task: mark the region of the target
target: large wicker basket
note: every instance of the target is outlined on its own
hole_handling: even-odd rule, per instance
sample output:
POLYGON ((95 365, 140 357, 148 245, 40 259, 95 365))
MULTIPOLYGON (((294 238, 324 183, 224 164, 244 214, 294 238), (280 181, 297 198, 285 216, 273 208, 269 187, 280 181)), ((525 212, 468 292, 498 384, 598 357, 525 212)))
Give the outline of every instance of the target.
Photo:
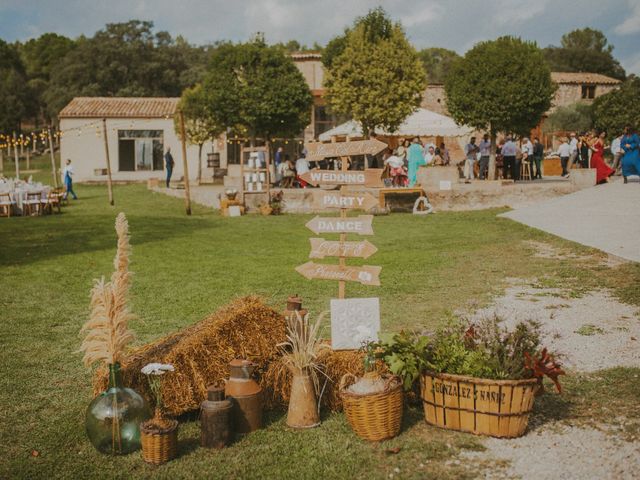
POLYGON ((141 434, 142 454, 144 461, 151 464, 158 465, 165 463, 176 457, 177 453, 178 437, 178 421, 174 420, 170 420, 167 427, 160 432, 150 426, 149 421, 142 423, 140 427, 141 434))
POLYGON ((521 436, 526 430, 530 413, 533 407, 535 393, 537 388, 537 379, 515 380, 490 380, 458 375, 427 373, 421 377, 421 396, 427 423, 443 428, 497 437, 510 438, 521 436))
POLYGON ((398 376, 384 375, 385 383, 385 390, 379 393, 369 394, 357 394, 348 391, 348 387, 358 379, 353 375, 348 373, 342 377, 339 390, 347 420, 357 435, 364 439, 372 441, 379 441, 392 438, 398 435, 401 425, 403 413, 404 399, 401 380, 398 376))

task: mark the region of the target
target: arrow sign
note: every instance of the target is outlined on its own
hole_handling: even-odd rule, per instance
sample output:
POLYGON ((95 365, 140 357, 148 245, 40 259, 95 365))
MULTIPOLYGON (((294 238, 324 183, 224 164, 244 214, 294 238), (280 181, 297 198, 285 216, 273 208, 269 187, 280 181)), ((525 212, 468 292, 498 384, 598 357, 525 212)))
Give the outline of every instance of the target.
POLYGON ((325 158, 350 156, 359 155, 375 155, 383 150, 387 148, 387 144, 376 139, 329 143, 311 142, 306 144, 307 154, 306 158, 312 161, 321 160, 325 158))
POLYGON ((382 267, 378 266, 364 266, 356 267, 333 265, 317 264, 313 262, 308 262, 304 264, 296 267, 296 271, 308 279, 320 279, 358 282, 364 285, 380 286, 379 275, 382 267))
POLYGON ((305 225, 316 234, 327 233, 352 233, 362 235, 373 235, 372 223, 373 215, 358 215, 360 216, 343 218, 337 217, 322 217, 316 216, 305 225))
POLYGON ((382 169, 370 169, 362 171, 350 170, 346 171, 314 169, 299 175, 303 180, 314 186, 321 184, 326 185, 362 185, 372 187, 384 186, 381 179, 382 169))
POLYGON ((311 250, 309 258, 325 258, 326 256, 335 257, 348 257, 367 258, 377 252, 377 248, 373 244, 366 240, 361 242, 349 241, 342 242, 336 241, 328 241, 322 238, 310 238, 311 250))
POLYGON ((358 193, 331 191, 314 191, 314 208, 339 208, 368 210, 378 205, 377 199, 372 195, 366 192, 358 193))

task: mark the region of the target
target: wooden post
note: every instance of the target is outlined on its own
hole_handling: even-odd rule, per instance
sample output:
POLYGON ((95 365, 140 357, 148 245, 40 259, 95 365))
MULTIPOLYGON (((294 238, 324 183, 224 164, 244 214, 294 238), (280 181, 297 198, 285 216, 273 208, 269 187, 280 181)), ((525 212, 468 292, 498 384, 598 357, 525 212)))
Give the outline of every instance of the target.
POLYGON ((4 173, 4 154, 2 146, 0 146, 0 172, 4 173))
POLYGON ((55 188, 58 188, 59 186, 58 180, 58 176, 56 172, 55 157, 53 145, 51 137, 51 129, 52 128, 48 127, 48 132, 50 152, 51 166, 52 170, 53 180, 55 188))
POLYGON ((16 134, 17 133, 13 132, 13 141, 14 153, 15 163, 16 179, 19 179, 20 170, 19 169, 19 158, 17 146, 17 139, 16 134))
MULTIPOLYGON (((29 170, 30 170, 30 150, 28 144, 26 147, 26 169, 29 170)), ((30 137, 26 137, 27 140, 30 137)))
POLYGON ((186 137, 184 121, 184 115, 181 109, 179 113, 180 119, 181 140, 182 146, 183 167, 184 173, 185 195, 185 206, 187 215, 191 215, 190 191, 189 180, 188 167, 186 145, 186 137))
POLYGON ((21 158, 24 154, 24 138, 23 134, 20 134, 20 156, 21 158))
POLYGON ((106 118, 103 118, 103 135, 105 151, 107 171, 107 178, 108 194, 109 204, 113 206, 114 202, 112 184, 110 161, 108 144, 107 129, 106 122, 106 118))
MULTIPOLYGON (((346 265, 346 258, 344 255, 344 244, 346 240, 346 233, 340 233, 340 251, 339 264, 343 269, 346 265)), ((345 299, 345 292, 346 282, 342 279, 339 283, 338 299, 345 299)), ((348 168, 348 163, 349 157, 341 157, 341 171, 346 172, 348 168)), ((347 208, 340 208, 340 218, 347 218, 347 208)), ((341 194, 346 191, 346 186, 342 185, 340 189, 341 194)))

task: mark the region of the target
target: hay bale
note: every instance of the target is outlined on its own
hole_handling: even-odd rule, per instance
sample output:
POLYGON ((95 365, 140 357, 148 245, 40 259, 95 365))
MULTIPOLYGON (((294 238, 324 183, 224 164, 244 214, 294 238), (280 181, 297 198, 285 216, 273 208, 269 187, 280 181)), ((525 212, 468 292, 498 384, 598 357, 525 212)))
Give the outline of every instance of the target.
MULTIPOLYGON (((322 365, 326 376, 319 376, 321 389, 327 379, 321 401, 322 405, 332 411, 340 411, 342 407, 342 402, 339 396, 339 383, 344 373, 351 373, 357 376, 363 375, 364 371, 363 360, 365 352, 352 350, 342 351, 334 351, 330 349, 323 349, 318 357, 318 363, 322 365)), ((291 388, 292 374, 285 365, 282 356, 270 364, 263 378, 263 383, 270 405, 287 407, 291 388)))
MULTIPOLYGON (((263 376, 270 362, 278 358, 278 344, 286 341, 284 316, 265 304, 260 298, 251 296, 239 299, 220 309, 207 318, 185 329, 133 350, 122 367, 123 383, 150 399, 147 379, 139 370, 146 364, 152 362, 169 363, 174 365, 175 371, 163 385, 163 400, 166 412, 172 415, 179 415, 199 408, 201 401, 205 399, 207 386, 220 382, 229 376, 228 363, 235 358, 247 358, 256 363, 258 376, 263 376)), ((106 388, 108 381, 107 371, 103 368, 98 370, 94 376, 94 393, 98 394, 106 388)))

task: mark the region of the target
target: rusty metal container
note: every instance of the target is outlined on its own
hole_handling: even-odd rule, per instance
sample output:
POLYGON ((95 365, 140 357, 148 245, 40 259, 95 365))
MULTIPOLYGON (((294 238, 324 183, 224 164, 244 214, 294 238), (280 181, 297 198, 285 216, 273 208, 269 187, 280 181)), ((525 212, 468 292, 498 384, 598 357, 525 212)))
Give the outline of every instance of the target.
POLYGON ((225 398, 224 387, 210 386, 207 390, 207 399, 201 403, 200 419, 201 425, 201 446, 207 448, 222 449, 228 444, 231 438, 231 414, 233 406, 231 401, 225 398))
POLYGON ((262 396, 262 390, 258 383, 252 378, 252 373, 256 366, 253 362, 241 359, 236 359, 230 362, 230 377, 226 384, 225 393, 227 397, 232 403, 232 428, 235 433, 243 434, 251 432, 261 428, 262 424, 263 403, 262 396))

